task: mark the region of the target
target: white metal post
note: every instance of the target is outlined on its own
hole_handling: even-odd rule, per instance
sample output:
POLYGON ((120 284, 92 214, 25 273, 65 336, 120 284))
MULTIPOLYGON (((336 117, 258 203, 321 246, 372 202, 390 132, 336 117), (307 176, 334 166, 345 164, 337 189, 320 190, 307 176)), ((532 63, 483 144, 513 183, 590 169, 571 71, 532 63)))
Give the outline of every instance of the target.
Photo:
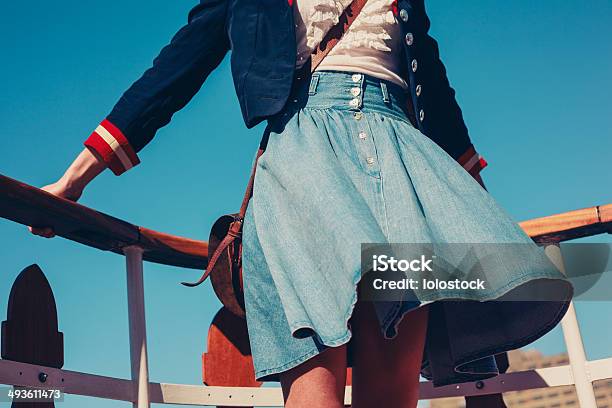
MULTIPOLYGON (((578 400, 581 408, 597 408, 593 386, 588 369, 586 355, 573 302, 571 302, 567 312, 561 322, 564 339, 565 341, 578 400)), ((546 252, 549 257, 562 272, 566 273, 561 251, 559 245, 550 245, 546 247, 546 252)))
POLYGON ((143 249, 137 246, 131 246, 124 248, 126 258, 129 325, 131 368, 131 374, 136 393, 136 400, 132 405, 136 408, 150 408, 150 403, 148 385, 149 381, 146 333, 146 326, 144 296, 143 271, 143 249))
POLYGON ((597 408, 593 387, 588 370, 586 357, 583 343, 573 302, 572 302, 568 310, 561 323, 567 350, 569 355, 570 365, 574 379, 576 391, 581 408, 597 408))

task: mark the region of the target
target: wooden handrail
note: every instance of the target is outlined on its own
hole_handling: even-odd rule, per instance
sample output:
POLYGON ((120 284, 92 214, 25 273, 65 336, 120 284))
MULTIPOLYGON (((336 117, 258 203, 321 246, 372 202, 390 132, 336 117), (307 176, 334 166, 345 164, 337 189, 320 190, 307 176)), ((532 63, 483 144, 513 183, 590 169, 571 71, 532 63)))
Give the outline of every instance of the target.
POLYGON ((155 231, 135 225, 51 194, 37 188, 7 177, 0 175, 0 216, 24 225, 43 226, 52 227, 57 235, 98 249, 107 250, 122 254, 125 246, 138 245, 144 249, 143 258, 147 261, 195 269, 204 269, 207 263, 208 243, 155 231))
POLYGON ((527 234, 537 242, 541 243, 550 242, 560 242, 605 233, 612 233, 612 204, 591 207, 577 210, 521 222, 519 224, 527 234))
MULTIPOLYGON (((135 225, 65 199, 60 198, 34 187, 0 174, 0 216, 24 225, 45 226, 52 227, 57 235, 89 246, 122 254, 125 246, 138 245, 144 249, 144 259, 148 261, 187 268, 202 269, 207 265, 208 247, 207 242, 166 234, 135 225)), ((537 242, 559 242, 602 233, 612 233, 612 204, 608 204, 521 222, 520 226, 537 242)))

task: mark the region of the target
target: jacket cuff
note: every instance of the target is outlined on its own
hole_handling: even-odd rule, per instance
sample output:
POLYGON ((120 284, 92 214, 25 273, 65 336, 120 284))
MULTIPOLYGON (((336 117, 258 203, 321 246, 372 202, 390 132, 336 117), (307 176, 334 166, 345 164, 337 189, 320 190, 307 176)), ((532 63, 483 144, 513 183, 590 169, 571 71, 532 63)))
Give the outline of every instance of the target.
POLYGON ((479 174, 488 164, 484 158, 476 152, 475 148, 472 145, 468 150, 461 155, 457 160, 460 165, 463 166, 466 171, 473 175, 479 174))
POLYGON ((84 143, 85 146, 93 150, 100 156, 115 175, 119 175, 140 163, 138 156, 123 133, 113 124, 105 118, 84 143))

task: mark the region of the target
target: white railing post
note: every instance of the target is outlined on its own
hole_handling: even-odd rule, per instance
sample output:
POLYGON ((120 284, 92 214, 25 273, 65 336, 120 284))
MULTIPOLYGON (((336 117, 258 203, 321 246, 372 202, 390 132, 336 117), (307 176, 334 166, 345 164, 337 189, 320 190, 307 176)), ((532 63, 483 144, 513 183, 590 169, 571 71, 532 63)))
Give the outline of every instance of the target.
POLYGON ((561 323, 567 350, 574 380, 576 391, 581 408, 597 408, 593 387, 587 365, 587 361, 576 314, 574 306, 572 301, 568 310, 561 323))
MULTIPOLYGON (((567 351, 569 358, 571 370, 578 400, 581 408, 597 408, 592 381, 588 369, 588 364, 577 318, 573 302, 571 302, 567 312, 562 320, 561 324, 567 351)), ((550 245, 546 247, 547 255, 563 273, 566 273, 561 251, 559 245, 550 245)))
POLYGON ((137 246, 130 246, 123 249, 126 257, 128 305, 131 369, 131 374, 135 389, 136 400, 132 405, 136 408, 149 408, 150 404, 148 384, 149 383, 147 350, 145 309, 144 298, 143 267, 143 249, 137 246))

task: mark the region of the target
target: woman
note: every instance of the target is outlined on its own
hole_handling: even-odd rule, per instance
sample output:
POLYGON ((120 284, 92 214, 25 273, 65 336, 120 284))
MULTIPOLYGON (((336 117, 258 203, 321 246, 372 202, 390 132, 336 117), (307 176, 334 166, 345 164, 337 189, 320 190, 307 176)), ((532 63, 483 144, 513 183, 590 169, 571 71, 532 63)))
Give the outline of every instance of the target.
MULTIPOLYGON (((58 182, 44 188, 54 194, 77 201, 87 184, 108 166, 117 176, 139 163, 137 154, 194 94, 231 48, 232 74, 246 125, 251 127, 266 119, 265 151, 258 161, 253 195, 243 225, 245 308, 257 379, 280 380, 287 407, 342 407, 347 364, 353 366, 353 407, 416 407, 420 371, 438 385, 489 377, 498 373, 493 355, 530 343, 554 327, 566 309, 572 289, 557 271, 527 259, 516 265, 503 265, 487 270, 487 278, 498 283, 482 293, 467 293, 467 301, 442 302, 447 296, 441 292, 416 301, 357 302, 361 272, 359 243, 402 242, 515 242, 532 245, 530 240, 481 187, 479 173, 485 164, 472 145, 439 56, 436 42, 428 35, 429 23, 422 0, 370 0, 341 40, 311 75, 309 57, 352 1, 348 0, 204 0, 190 12, 188 23, 161 52, 150 69, 128 89, 108 115, 85 142, 86 147, 58 182), (558 302, 492 302, 540 282, 564 294, 558 302)), ((32 228, 37 235, 53 236, 51 229, 32 228)))

